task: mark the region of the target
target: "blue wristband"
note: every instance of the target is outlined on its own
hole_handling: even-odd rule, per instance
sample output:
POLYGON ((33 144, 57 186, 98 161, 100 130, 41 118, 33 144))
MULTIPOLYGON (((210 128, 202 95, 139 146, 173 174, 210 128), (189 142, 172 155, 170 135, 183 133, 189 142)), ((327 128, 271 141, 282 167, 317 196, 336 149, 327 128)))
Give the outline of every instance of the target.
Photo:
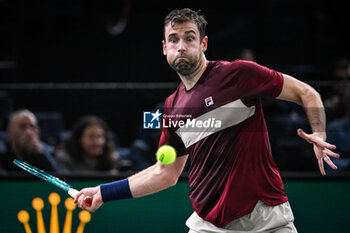
POLYGON ((132 197, 129 185, 128 179, 124 179, 122 180, 113 182, 105 184, 100 185, 102 200, 104 202, 115 200, 125 199, 132 198, 132 197))

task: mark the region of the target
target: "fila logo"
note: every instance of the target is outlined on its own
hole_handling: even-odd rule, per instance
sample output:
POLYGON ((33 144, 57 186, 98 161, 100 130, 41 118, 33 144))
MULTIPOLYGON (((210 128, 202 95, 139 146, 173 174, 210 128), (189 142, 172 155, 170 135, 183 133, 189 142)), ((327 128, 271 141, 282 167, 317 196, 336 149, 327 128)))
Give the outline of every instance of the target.
POLYGON ((214 102, 212 96, 205 98, 205 103, 207 107, 208 107, 214 104, 214 102))

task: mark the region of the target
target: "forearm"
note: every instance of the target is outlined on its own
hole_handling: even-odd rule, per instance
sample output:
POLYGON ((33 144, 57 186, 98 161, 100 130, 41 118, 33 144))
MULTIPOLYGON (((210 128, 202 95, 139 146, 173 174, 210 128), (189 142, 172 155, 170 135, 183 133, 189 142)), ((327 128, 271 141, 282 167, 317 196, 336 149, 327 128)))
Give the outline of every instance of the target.
POLYGON ((167 188, 176 184, 178 176, 175 174, 171 174, 171 170, 162 168, 163 165, 157 163, 152 166, 128 178, 129 182, 130 190, 133 197, 140 197, 155 193, 162 190, 167 188))
POLYGON ((155 193, 176 184, 177 181, 185 165, 188 155, 184 155, 176 159, 174 163, 167 165, 163 165, 158 162, 154 165, 126 179, 117 181, 110 183, 100 185, 102 198, 104 202, 108 201, 124 199, 135 197, 140 197, 155 193))
POLYGON ((318 133, 324 136, 322 136, 325 141, 326 137, 326 117, 324 107, 320 96, 318 92, 309 86, 308 86, 301 96, 301 103, 304 108, 312 129, 312 131, 318 133))
POLYGON ((281 99, 290 101, 294 102, 303 106, 311 126, 313 132, 316 132, 321 135, 324 140, 325 138, 326 116, 321 98, 318 92, 313 88, 307 84, 296 79, 288 75, 283 74, 284 80, 283 88, 278 98, 281 99))

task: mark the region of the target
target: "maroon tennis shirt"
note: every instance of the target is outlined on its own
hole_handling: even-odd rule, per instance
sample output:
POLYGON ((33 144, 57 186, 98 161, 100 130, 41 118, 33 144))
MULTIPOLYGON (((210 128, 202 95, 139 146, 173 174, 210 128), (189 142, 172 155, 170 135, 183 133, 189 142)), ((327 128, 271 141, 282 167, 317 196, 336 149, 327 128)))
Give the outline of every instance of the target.
POLYGON ((236 219, 252 212, 256 203, 260 200, 269 205, 274 206, 288 201, 278 169, 273 159, 266 125, 261 105, 261 97, 268 97, 275 98, 280 94, 283 84, 283 78, 282 74, 252 62, 236 60, 232 62, 222 61, 210 61, 205 71, 193 88, 187 91, 182 83, 172 95, 167 98, 163 117, 163 127, 159 145, 168 144, 174 146, 179 156, 189 154, 191 163, 189 174, 190 191, 189 196, 195 210, 200 217, 220 227, 236 219))

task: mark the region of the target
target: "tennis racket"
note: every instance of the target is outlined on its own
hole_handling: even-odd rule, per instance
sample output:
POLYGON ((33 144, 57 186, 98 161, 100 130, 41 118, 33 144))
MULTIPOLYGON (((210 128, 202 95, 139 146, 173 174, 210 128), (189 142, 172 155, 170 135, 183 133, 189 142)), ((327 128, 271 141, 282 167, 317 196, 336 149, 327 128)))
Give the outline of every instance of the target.
MULTIPOLYGON (((15 165, 29 173, 30 173, 54 185, 58 187, 67 192, 71 197, 75 198, 79 191, 78 191, 70 186, 70 185, 56 177, 50 174, 31 165, 25 162, 15 159, 13 162, 15 165)), ((91 206, 92 202, 92 198, 88 196, 87 195, 84 199, 84 204, 89 207, 91 206)))

